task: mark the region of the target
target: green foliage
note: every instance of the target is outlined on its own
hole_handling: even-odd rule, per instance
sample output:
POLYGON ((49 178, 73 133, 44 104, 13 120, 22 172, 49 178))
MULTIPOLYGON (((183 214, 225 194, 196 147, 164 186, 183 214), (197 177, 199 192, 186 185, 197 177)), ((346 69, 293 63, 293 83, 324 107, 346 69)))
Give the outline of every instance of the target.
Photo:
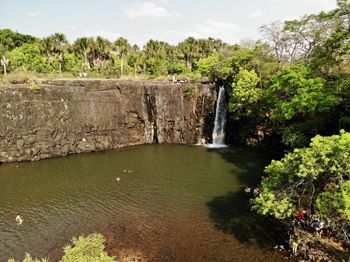
POLYGON ((260 195, 252 201, 253 209, 262 214, 270 214, 278 218, 287 218, 303 204, 308 204, 302 208, 308 208, 311 210, 314 205, 315 199, 318 199, 316 206, 322 214, 326 217, 333 213, 333 208, 346 219, 350 219, 349 212, 349 183, 344 181, 344 176, 350 176, 350 170, 350 133, 341 130, 340 135, 334 135, 329 137, 317 136, 313 138, 309 147, 301 149, 295 149, 292 153, 288 153, 282 160, 278 161, 274 160, 264 169, 268 176, 261 183, 262 191, 260 195), (331 198, 328 189, 333 186, 336 188, 331 198))
POLYGON ((199 45, 198 40, 192 37, 189 37, 182 42, 178 44, 178 48, 180 56, 184 59, 187 67, 191 72, 192 70, 193 64, 195 60, 199 57, 199 45))
POLYGON ((339 219, 345 219, 350 221, 350 180, 342 184, 334 190, 330 191, 322 192, 318 197, 316 202, 317 204, 317 208, 321 216, 325 218, 339 219))
POLYGON ((76 55, 71 53, 67 53, 65 56, 65 61, 63 70, 67 72, 71 72, 74 74, 76 74, 82 71, 82 66, 84 62, 83 58, 79 55, 76 55))
POLYGON ((79 261, 84 262, 88 262, 92 261, 97 262, 113 262, 114 258, 109 256, 104 250, 104 244, 105 240, 103 236, 99 234, 92 234, 85 237, 73 238, 72 245, 67 245, 64 249, 64 255, 61 262, 75 262, 79 261))
POLYGON ((13 31, 9 29, 4 29, 0 30, 0 47, 3 47, 7 49, 7 51, 11 51, 12 49, 20 46, 26 43, 33 43, 38 41, 38 39, 32 36, 28 35, 21 34, 13 31))
MULTIPOLYGON (((95 233, 89 235, 85 237, 81 236, 81 237, 72 239, 72 244, 64 247, 64 255, 60 261, 61 262, 113 262, 116 260, 112 257, 108 256, 108 254, 104 251, 105 247, 104 245, 105 241, 104 237, 100 234, 95 233)), ((30 254, 26 253, 24 260, 21 262, 49 262, 49 259, 33 259, 30 254)), ((9 259, 8 262, 17 262, 13 259, 9 259)))
POLYGON ((14 49, 8 54, 9 61, 9 70, 16 71, 35 71, 40 73, 42 72, 46 73, 53 69, 46 63, 45 58, 41 54, 38 44, 24 44, 14 49))
POLYGON ((235 80, 232 85, 230 96, 229 105, 229 110, 232 112, 237 112, 244 113, 248 115, 251 113, 258 100, 262 97, 263 89, 256 87, 260 80, 256 73, 253 70, 249 71, 245 69, 241 69, 237 75, 236 74, 235 80))
POLYGON ((172 75, 177 74, 175 75, 187 73, 189 72, 183 61, 176 61, 168 63, 167 70, 168 74, 172 75))
POLYGON ((232 63, 232 57, 228 56, 225 57, 224 54, 216 52, 205 58, 201 58, 196 64, 197 70, 202 76, 207 77, 211 80, 216 80, 220 79, 221 80, 226 81, 232 78, 233 76, 233 69, 231 65, 232 63))
POLYGON ((188 85, 184 91, 184 95, 187 97, 195 97, 197 94, 194 86, 193 85, 189 85, 189 87, 188 85))
POLYGON ((257 198, 252 201, 252 207, 255 211, 256 209, 260 214, 265 215, 270 214, 277 218, 278 219, 282 219, 286 218, 291 217, 295 209, 293 205, 287 197, 282 198, 271 192, 263 192, 257 198))
POLYGON ((214 53, 208 57, 200 59, 196 64, 197 68, 197 69, 201 74, 203 76, 213 79, 212 71, 214 71, 214 67, 218 66, 220 60, 219 58, 220 54, 218 53, 214 53))
POLYGON ((38 93, 36 92, 40 91, 40 87, 37 83, 33 82, 31 82, 30 85, 30 91, 34 93, 38 93))
POLYGON ((287 125, 289 126, 284 126, 280 128, 280 131, 282 135, 282 140, 284 144, 289 146, 292 148, 296 148, 306 146, 309 140, 307 136, 303 133, 303 128, 297 125, 287 125))
POLYGON ((272 109, 271 114, 271 119, 275 121, 287 121, 301 115, 305 116, 305 115, 316 112, 324 112, 329 111, 332 107, 338 103, 337 97, 326 89, 324 80, 317 77, 312 77, 310 69, 303 64, 299 63, 288 67, 284 69, 279 73, 276 76, 273 81, 273 85, 268 89, 267 100, 269 104, 271 104, 272 109))

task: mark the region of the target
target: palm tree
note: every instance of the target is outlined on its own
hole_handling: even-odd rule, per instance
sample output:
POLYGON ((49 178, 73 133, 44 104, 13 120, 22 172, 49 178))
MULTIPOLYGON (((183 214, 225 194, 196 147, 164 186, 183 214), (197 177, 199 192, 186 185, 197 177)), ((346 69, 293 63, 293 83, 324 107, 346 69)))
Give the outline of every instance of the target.
POLYGON ((166 74, 167 72, 167 65, 169 61, 170 59, 171 61, 170 55, 172 51, 172 49, 171 45, 166 42, 150 39, 146 44, 143 49, 144 50, 145 58, 145 70, 146 68, 149 74, 155 75, 166 74))
POLYGON ((43 39, 42 43, 41 48, 42 51, 47 54, 49 64, 51 64, 53 55, 54 56, 56 56, 58 60, 59 66, 59 71, 61 74, 62 70, 62 65, 64 61, 64 55, 66 47, 66 45, 68 42, 64 34, 60 33, 56 33, 48 37, 43 39))
POLYGON ((48 64, 51 65, 52 60, 53 46, 52 38, 48 37, 45 38, 44 37, 40 44, 40 47, 39 47, 42 53, 46 55, 48 60, 48 64))
POLYGON ((148 57, 153 58, 162 57, 160 58, 165 58, 171 53, 172 49, 172 47, 168 43, 151 39, 151 40, 148 41, 144 47, 144 51, 148 57))
POLYGON ((128 64, 132 67, 133 67, 134 71, 134 75, 135 77, 137 73, 140 69, 140 67, 144 59, 144 53, 139 51, 135 52, 131 52, 127 57, 128 64))
POLYGON ((115 42, 114 44, 116 51, 118 54, 121 60, 120 71, 122 76, 123 75, 124 68, 123 70, 124 63, 124 56, 128 53, 131 48, 129 43, 128 40, 122 37, 119 37, 115 42))
POLYGON ((93 47, 93 60, 94 68, 97 69, 98 69, 104 65, 106 61, 107 61, 112 58, 111 57, 112 46, 111 42, 106 39, 102 38, 103 37, 98 36, 94 42, 93 47))
POLYGON ((4 78, 5 77, 7 76, 7 69, 8 63, 9 61, 7 57, 7 53, 9 49, 9 43, 8 43, 1 41, 0 46, 0 63, 3 67, 4 78))
POLYGON ((189 37, 182 42, 178 44, 178 50, 180 51, 180 55, 185 61, 187 67, 191 72, 192 70, 192 65, 194 61, 194 59, 198 58, 199 54, 199 47, 198 40, 192 37, 189 37))
POLYGON ((52 36, 54 47, 54 51, 57 55, 59 64, 59 71, 61 74, 62 70, 62 65, 64 61, 64 55, 66 47, 66 45, 68 42, 65 35, 61 33, 56 33, 52 36))
POLYGON ((94 47, 94 39, 90 37, 89 38, 85 37, 84 37, 76 39, 73 45, 73 51, 84 56, 84 61, 83 68, 88 69, 90 69, 90 65, 89 56, 91 56, 91 53, 94 47))

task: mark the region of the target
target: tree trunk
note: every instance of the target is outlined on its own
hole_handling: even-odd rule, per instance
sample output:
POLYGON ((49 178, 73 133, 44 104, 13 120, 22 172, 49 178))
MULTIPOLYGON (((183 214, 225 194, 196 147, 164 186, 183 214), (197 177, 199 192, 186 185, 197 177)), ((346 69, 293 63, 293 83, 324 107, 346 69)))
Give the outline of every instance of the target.
POLYGON ((7 75, 7 70, 5 62, 3 65, 4 71, 4 77, 8 76, 7 75))
POLYGON ((315 187, 313 183, 311 182, 312 189, 312 193, 310 198, 309 201, 309 208, 311 212, 313 211, 312 207, 313 209, 313 200, 315 192, 315 187))
POLYGON ((7 75, 7 65, 8 61, 6 57, 4 56, 2 56, 1 59, 1 64, 3 65, 4 77, 8 76, 7 75))
POLYGON ((188 58, 186 60, 186 64, 187 68, 191 71, 189 72, 192 72, 192 65, 191 60, 192 59, 188 58))
POLYGON ((88 61, 87 55, 87 51, 84 51, 84 69, 89 69, 90 67, 90 65, 88 61))
POLYGON ((121 67, 120 65, 121 69, 120 72, 121 70, 121 77, 123 74, 123 60, 124 58, 122 53, 121 58, 121 67))

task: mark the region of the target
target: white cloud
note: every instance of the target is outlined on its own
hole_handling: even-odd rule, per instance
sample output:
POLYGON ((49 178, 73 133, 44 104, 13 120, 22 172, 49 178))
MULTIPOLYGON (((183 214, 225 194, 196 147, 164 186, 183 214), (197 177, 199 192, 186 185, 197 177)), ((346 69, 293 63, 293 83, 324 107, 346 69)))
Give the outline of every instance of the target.
POLYGON ((78 27, 74 25, 69 25, 68 27, 69 29, 74 31, 78 29, 78 27))
POLYGON ((232 23, 216 20, 211 18, 207 20, 203 23, 199 23, 195 24, 194 29, 194 34, 198 36, 199 37, 206 36, 204 37, 211 36, 228 35, 232 35, 240 31, 240 27, 237 25, 232 23))
POLYGON ((130 8, 129 8, 124 11, 124 15, 128 18, 145 17, 159 18, 170 17, 171 15, 169 11, 164 7, 154 3, 150 2, 144 2, 146 3, 142 3, 132 4, 130 8))
POLYGON ((322 10, 328 10, 332 9, 336 7, 336 1, 334 0, 290 0, 293 2, 297 4, 312 4, 312 5, 321 7, 322 10))
POLYGON ((317 7, 323 10, 330 10, 336 8, 336 1, 334 0, 268 0, 272 3, 281 3, 286 2, 290 5, 307 5, 305 4, 312 6, 317 7))
POLYGON ((166 29, 164 32, 172 38, 177 38, 177 41, 181 41, 187 37, 192 36, 196 38, 209 38, 207 37, 219 38, 226 42, 233 43, 237 42, 241 37, 241 36, 244 31, 241 27, 235 24, 210 18, 201 23, 198 23, 193 26, 189 28, 180 30, 176 29, 166 29))
POLYGON ((249 17, 254 18, 262 17, 263 13, 262 10, 258 9, 254 10, 249 16, 249 17))
POLYGON ((164 5, 168 3, 168 0, 154 0, 164 5))
POLYGON ((47 13, 39 11, 29 11, 31 12, 27 12, 27 15, 34 17, 43 16, 47 15, 47 13))

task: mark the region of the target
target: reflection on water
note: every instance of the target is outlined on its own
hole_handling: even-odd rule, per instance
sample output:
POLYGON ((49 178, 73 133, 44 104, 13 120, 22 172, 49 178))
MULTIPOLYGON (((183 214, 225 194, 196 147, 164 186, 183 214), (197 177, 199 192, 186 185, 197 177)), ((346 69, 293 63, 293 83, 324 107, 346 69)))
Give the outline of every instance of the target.
POLYGON ((88 154, 41 161, 32 163, 4 164, 0 166, 0 261, 10 257, 21 258, 25 251, 39 257, 49 257, 56 261, 61 255, 61 248, 71 237, 96 231, 101 232, 107 236, 108 251, 115 255, 124 250, 137 250, 153 261, 278 261, 282 258, 271 249, 273 237, 267 228, 262 224, 249 212, 246 197, 241 192, 245 186, 253 183, 261 174, 263 166, 271 159, 266 153, 253 150, 224 148, 220 149, 211 149, 193 146, 167 145, 149 145, 125 149, 113 152, 88 154), (18 212, 23 218, 23 225, 17 227, 15 219, 18 212), (133 172, 122 172, 128 170, 133 172))

